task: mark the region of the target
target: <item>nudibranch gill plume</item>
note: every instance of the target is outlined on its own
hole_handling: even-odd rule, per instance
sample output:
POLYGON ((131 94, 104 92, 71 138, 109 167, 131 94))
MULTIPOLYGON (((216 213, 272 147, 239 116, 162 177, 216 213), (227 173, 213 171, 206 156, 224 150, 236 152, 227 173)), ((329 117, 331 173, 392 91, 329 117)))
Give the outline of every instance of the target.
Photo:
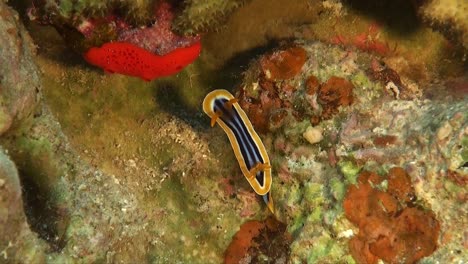
POLYGON ((203 102, 203 110, 211 119, 211 127, 218 123, 228 136, 231 145, 242 172, 256 193, 262 196, 270 211, 274 213, 273 200, 272 201, 270 190, 272 182, 271 167, 269 158, 265 148, 260 138, 256 132, 247 116, 237 102, 234 96, 226 90, 220 89, 211 92, 206 96, 203 102))

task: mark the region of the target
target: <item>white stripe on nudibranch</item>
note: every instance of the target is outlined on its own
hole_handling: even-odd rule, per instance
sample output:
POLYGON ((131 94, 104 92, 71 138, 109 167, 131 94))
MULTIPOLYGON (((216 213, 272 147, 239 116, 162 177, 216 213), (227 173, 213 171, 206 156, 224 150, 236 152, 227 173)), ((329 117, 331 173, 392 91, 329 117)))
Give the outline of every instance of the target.
POLYGON ((256 193, 261 195, 271 211, 273 212, 273 202, 269 191, 271 187, 272 181, 270 161, 265 148, 261 140, 244 111, 240 107, 233 95, 226 90, 220 89, 211 92, 206 96, 203 102, 203 110, 212 120, 211 124, 218 123, 228 136, 231 145, 242 172, 256 193))

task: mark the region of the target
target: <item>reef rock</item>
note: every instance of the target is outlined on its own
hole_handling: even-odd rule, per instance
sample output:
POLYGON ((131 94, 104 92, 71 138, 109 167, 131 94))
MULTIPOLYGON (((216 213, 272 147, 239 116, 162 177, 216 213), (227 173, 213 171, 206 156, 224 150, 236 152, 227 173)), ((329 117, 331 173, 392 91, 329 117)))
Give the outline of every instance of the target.
MULTIPOLYGON (((467 170, 468 97, 452 95, 451 80, 410 91, 400 80, 397 69, 385 68, 387 73, 376 77, 376 64, 382 65, 379 58, 371 54, 323 44, 297 41, 294 46, 306 51, 305 61, 298 70, 284 78, 270 78, 269 71, 265 70, 266 61, 271 60, 272 53, 265 54, 252 63, 237 94, 239 102, 266 143, 274 174, 272 196, 275 201, 276 216, 287 224, 287 229, 292 235, 290 260, 294 263, 343 262, 375 263, 380 259, 389 263, 412 263, 422 258, 428 261, 455 262, 467 259, 464 247, 467 235, 456 231, 468 226, 466 220, 457 216, 466 214, 468 210, 463 192, 467 170), (304 137, 313 128, 321 131, 320 140, 312 144, 304 137), (448 91, 432 99, 424 98, 424 94, 430 94, 435 91, 448 91), (413 251, 413 245, 418 245, 419 251, 413 251)), ((274 69, 288 75, 292 72, 287 66, 274 69)), ((289 47, 281 47, 272 54, 283 54, 289 47)), ((305 57, 298 54, 297 61, 305 57)))
POLYGON ((0 41, 1 45, 0 54, 0 131, 0 135, 6 132, 12 126, 18 125, 19 122, 32 115, 38 101, 38 85, 39 75, 36 66, 33 61, 33 56, 35 52, 35 48, 30 37, 19 20, 18 14, 3 3, 0 6, 0 41))
MULTIPOLYGON (((430 25, 443 33, 456 42, 453 44, 462 44, 467 51, 468 47, 468 17, 467 13, 468 7, 468 2, 461 0, 431 0, 429 1, 422 1, 423 4, 419 6, 418 11, 421 15, 430 25)), ((419 1, 413 1, 417 3, 419 1)))
MULTIPOLYGON (((0 228, 1 246, 0 262, 13 263, 43 263, 47 260, 60 263, 73 261, 80 259, 85 262, 94 262, 105 258, 111 247, 122 244, 118 241, 134 234, 134 230, 126 228, 122 235, 123 221, 129 224, 145 217, 135 211, 130 214, 124 213, 131 210, 135 198, 110 176, 84 163, 69 145, 67 139, 63 134, 60 126, 41 99, 42 84, 39 72, 32 57, 34 45, 22 26, 16 13, 2 2, 0 6, 1 13, 0 28, 3 33, 0 38, 1 49, 0 54, 0 62, 10 67, 1 67, 2 108, 6 114, 2 114, 2 132, 9 130, 0 137, 2 148, 0 155, 0 219, 2 228, 0 228), (108 189, 110 195, 102 196, 108 189)), ((132 260, 138 259, 137 254, 132 254, 132 260)), ((120 260, 128 256, 118 256, 120 260)))
MULTIPOLYGON (((225 197, 214 191, 218 182, 214 180, 213 170, 204 163, 214 164, 208 157, 208 147, 189 125, 183 126, 172 118, 166 121, 154 134, 154 149, 165 153, 157 157, 165 159, 179 148, 181 154, 164 163, 165 168, 145 166, 142 161, 135 158, 116 158, 112 161, 118 169, 108 173, 82 159, 73 147, 42 97, 45 83, 50 86, 39 73, 31 54, 33 45, 15 13, 2 2, 0 7, 4 16, 0 27, 16 34, 1 38, 0 46, 13 48, 0 50, 2 64, 14 65, 0 69, 8 82, 2 82, 2 106, 16 111, 9 112, 12 122, 3 127, 9 130, 0 137, 0 144, 8 155, 0 155, 0 220, 4 228, 0 228, 0 237, 6 238, 0 242, 0 262, 13 263, 29 262, 33 259, 39 263, 92 263, 96 262, 125 263, 134 262, 219 263, 231 237, 235 232, 234 228, 240 224, 240 215, 234 208, 232 199, 223 201, 225 197), (182 134, 192 136, 181 141, 177 135, 182 134)), ((256 205, 250 201, 245 202, 249 205, 256 205)), ((77 130, 83 132, 83 126, 77 130)))
POLYGON ((16 167, 4 150, 0 147, 0 238, 0 248, 1 250, 0 259, 2 263, 45 263, 45 252, 48 248, 47 244, 40 240, 37 235, 30 231, 23 208, 22 190, 18 173, 16 167))

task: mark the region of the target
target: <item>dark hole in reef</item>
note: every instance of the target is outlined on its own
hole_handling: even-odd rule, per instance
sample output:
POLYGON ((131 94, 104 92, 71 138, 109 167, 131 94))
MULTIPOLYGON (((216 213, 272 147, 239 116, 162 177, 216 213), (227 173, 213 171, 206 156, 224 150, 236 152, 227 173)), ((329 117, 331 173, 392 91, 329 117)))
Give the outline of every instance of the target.
POLYGON ((417 5, 415 1, 401 0, 383 0, 379 1, 367 0, 345 0, 344 4, 364 15, 372 17, 381 23, 387 25, 390 29, 401 34, 410 34, 416 31, 421 25, 419 18, 417 16, 417 5))
POLYGON ((63 222, 62 218, 57 207, 51 202, 49 198, 32 179, 31 175, 19 169, 19 171, 22 187, 23 204, 28 224, 30 225, 31 230, 37 233, 40 238, 46 241, 54 252, 58 252, 62 250, 66 244, 63 238, 63 232, 59 232, 58 224, 63 222))
POLYGON ((154 89, 155 92, 153 96, 155 101, 160 105, 163 110, 172 114, 183 120, 183 121, 192 126, 197 126, 201 123, 206 123, 205 116, 200 115, 200 110, 193 107, 188 106, 184 99, 181 89, 183 88, 176 86, 169 81, 162 79, 157 83, 157 89, 154 89))

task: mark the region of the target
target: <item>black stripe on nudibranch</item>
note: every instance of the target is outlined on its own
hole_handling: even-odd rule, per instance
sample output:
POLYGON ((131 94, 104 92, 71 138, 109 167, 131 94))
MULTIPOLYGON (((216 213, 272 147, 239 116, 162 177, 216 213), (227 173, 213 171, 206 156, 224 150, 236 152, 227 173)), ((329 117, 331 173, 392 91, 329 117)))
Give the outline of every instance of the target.
MULTIPOLYGON (((257 145, 251 136, 249 132, 242 119, 237 111, 234 107, 226 107, 227 99, 223 98, 221 99, 215 99, 213 107, 213 111, 217 113, 218 109, 222 113, 219 118, 227 125, 234 135, 239 145, 240 151, 242 155, 248 170, 252 169, 257 163, 263 163, 265 162, 261 155, 257 145)), ((264 186, 264 175, 263 171, 256 172, 256 178, 260 185, 260 186, 264 186)))

